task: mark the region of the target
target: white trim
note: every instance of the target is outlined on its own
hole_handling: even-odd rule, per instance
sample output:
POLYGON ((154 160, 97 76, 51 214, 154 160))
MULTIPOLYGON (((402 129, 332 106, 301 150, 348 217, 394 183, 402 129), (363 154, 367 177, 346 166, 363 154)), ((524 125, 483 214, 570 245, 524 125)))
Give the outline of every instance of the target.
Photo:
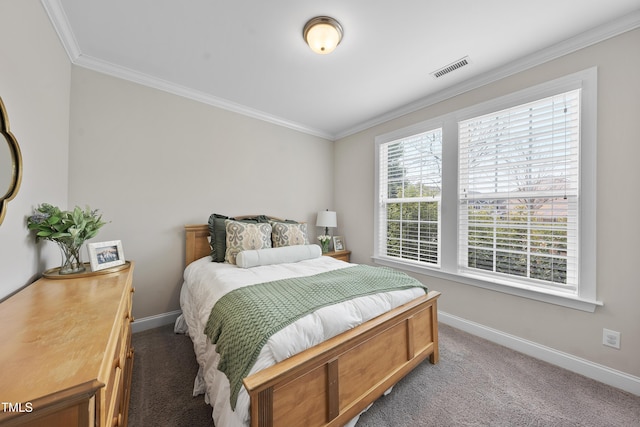
POLYGON ((458 95, 576 51, 640 27, 640 10, 566 40, 493 70, 394 110, 334 134, 318 129, 312 128, 210 95, 184 87, 83 55, 72 31, 60 0, 40 0, 73 64, 171 93, 281 126, 333 141, 343 138, 458 95))
POLYGON ((167 81, 96 58, 83 54, 71 29, 69 22, 62 6, 60 0, 40 0, 50 19, 71 61, 75 65, 108 75, 119 78, 209 105, 307 134, 333 141, 335 136, 322 130, 317 129, 260 111, 237 103, 167 81))
POLYGON ((631 393, 640 396, 640 378, 581 358, 567 353, 526 340, 444 312, 438 311, 439 321, 445 324, 535 358, 552 364, 595 380, 631 393))
POLYGON ((428 276, 439 278, 494 291, 561 306, 582 311, 593 313, 597 307, 604 305, 602 301, 582 298, 557 292, 547 291, 541 288, 529 289, 525 287, 514 286, 513 284, 507 285, 460 274, 447 272, 440 269, 426 267, 414 262, 405 262, 395 259, 375 256, 371 258, 377 264, 412 272, 428 276))
MULTIPOLYGON (((439 310, 438 317, 440 322, 503 346, 598 381, 634 394, 640 396, 640 378, 551 348, 503 332, 450 314, 439 310)), ((133 333, 139 332, 173 323, 181 313, 180 309, 170 312, 147 317, 134 321, 132 328, 133 333)))
POLYGON ((334 136, 334 140, 338 140, 408 114, 430 106, 464 93, 494 82, 579 50, 640 27, 640 10, 609 23, 585 32, 505 65, 464 81, 458 84, 376 117, 340 132, 334 136))
POLYGON ((375 137, 375 186, 376 196, 374 200, 374 254, 372 258, 376 263, 505 293, 593 313, 597 306, 603 306, 602 302, 597 300, 595 252, 596 248, 595 185, 596 154, 596 133, 597 89, 597 67, 592 67, 562 77, 454 111, 439 117, 398 129, 375 137), (534 286, 535 282, 508 280, 502 281, 497 277, 473 275, 467 274, 459 268, 458 217, 452 213, 458 212, 458 143, 457 124, 459 120, 543 98, 582 87, 581 120, 581 170, 590 171, 580 175, 581 197, 579 211, 580 217, 579 272, 580 276, 577 294, 564 292, 542 286, 534 286), (380 145, 398 137, 426 131, 434 127, 436 123, 441 123, 443 135, 443 161, 442 212, 451 212, 441 216, 441 252, 440 269, 425 263, 420 263, 387 256, 382 250, 380 240, 387 232, 380 214, 380 145))
POLYGON ((169 312, 146 317, 139 319, 135 319, 132 325, 132 333, 136 333, 170 324, 175 322, 176 319, 182 314, 181 310, 177 310, 169 312))
POLYGON ((81 54, 79 46, 71 29, 66 13, 65 13, 60 0, 41 0, 42 5, 50 19, 59 38, 72 63, 74 63, 81 54))
POLYGON ((186 87, 167 81, 96 58, 82 54, 74 61, 75 65, 139 84, 219 108, 304 133, 333 141, 333 135, 320 130, 273 115, 197 90, 186 87))

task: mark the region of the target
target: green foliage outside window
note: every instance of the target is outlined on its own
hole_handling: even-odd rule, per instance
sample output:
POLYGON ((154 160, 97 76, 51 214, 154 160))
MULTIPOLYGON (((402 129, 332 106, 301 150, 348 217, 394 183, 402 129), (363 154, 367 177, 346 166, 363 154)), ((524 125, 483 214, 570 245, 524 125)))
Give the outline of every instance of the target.
POLYGON ((566 284, 567 274, 567 218, 542 218, 538 215, 533 215, 526 205, 517 206, 498 215, 496 205, 477 209, 469 206, 468 268, 472 268, 562 284, 566 284))
MULTIPOLYGON (((387 203, 387 255, 406 259, 431 263, 438 263, 438 201, 418 201, 414 202, 387 203)), ((418 198, 420 193, 420 187, 414 184, 406 183, 397 191, 403 191, 405 198, 414 197, 418 198)), ((439 190, 430 189, 423 185, 422 195, 432 197, 439 195, 439 190)))

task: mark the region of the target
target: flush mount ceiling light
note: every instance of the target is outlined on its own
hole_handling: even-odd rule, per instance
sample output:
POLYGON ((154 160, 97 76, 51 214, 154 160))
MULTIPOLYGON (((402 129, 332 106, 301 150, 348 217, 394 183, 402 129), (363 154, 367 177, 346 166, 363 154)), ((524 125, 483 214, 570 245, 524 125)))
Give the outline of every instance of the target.
POLYGON ((303 30, 303 38, 309 46, 315 53, 322 54, 326 54, 330 53, 335 49, 342 39, 343 33, 342 27, 338 21, 328 16, 319 16, 313 18, 306 23, 303 30))

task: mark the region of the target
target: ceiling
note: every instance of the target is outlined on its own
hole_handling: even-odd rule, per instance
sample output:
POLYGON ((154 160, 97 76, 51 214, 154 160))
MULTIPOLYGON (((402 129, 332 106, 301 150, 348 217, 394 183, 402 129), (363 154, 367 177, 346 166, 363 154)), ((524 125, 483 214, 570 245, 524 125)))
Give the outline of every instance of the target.
POLYGON ((332 140, 342 137, 466 90, 640 26, 640 0, 547 0, 525 1, 501 0, 460 0, 438 1, 416 0, 333 0, 315 1, 293 0, 102 0, 41 0, 73 63, 79 65, 332 140), (336 50, 328 55, 317 55, 308 48, 302 38, 302 29, 307 20, 318 15, 328 15, 338 20, 344 28, 344 38, 336 50), (467 56, 469 64, 439 78, 432 77, 431 73, 467 56))

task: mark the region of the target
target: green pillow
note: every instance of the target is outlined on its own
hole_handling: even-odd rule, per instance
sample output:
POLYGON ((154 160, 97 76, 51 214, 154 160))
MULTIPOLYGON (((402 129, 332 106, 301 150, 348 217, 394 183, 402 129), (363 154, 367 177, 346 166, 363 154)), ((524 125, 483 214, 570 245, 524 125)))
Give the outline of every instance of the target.
MULTIPOLYGON (((219 214, 214 213, 209 216, 208 225, 210 237, 211 255, 213 262, 225 262, 226 246, 226 228, 225 221, 226 219, 235 220, 234 218, 219 214)), ((268 217, 264 215, 257 215, 259 216, 240 220, 241 222, 256 223, 269 223, 268 217)))
POLYGON ((224 258, 226 249, 226 233, 224 220, 229 218, 227 216, 216 214, 215 213, 210 215, 208 222, 209 233, 210 235, 211 257, 214 262, 224 262, 224 258))

